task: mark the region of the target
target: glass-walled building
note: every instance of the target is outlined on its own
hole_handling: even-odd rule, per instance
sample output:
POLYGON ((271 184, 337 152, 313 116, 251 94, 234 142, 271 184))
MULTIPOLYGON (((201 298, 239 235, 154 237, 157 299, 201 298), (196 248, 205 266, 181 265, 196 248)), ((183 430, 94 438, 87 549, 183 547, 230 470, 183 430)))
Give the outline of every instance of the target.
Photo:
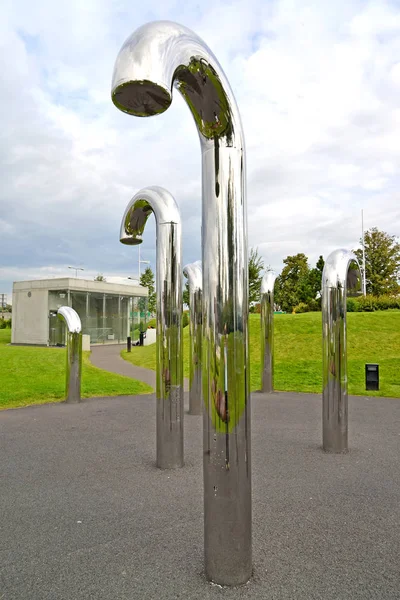
POLYGON ((90 337, 90 343, 123 343, 130 334, 134 342, 139 336, 139 331, 146 328, 148 289, 137 285, 125 285, 80 279, 65 278, 59 279, 16 282, 13 287, 13 308, 12 343, 21 344, 37 344, 55 346, 65 344, 65 328, 63 323, 57 316, 57 310, 62 306, 70 306, 79 314, 82 324, 82 333, 90 337))

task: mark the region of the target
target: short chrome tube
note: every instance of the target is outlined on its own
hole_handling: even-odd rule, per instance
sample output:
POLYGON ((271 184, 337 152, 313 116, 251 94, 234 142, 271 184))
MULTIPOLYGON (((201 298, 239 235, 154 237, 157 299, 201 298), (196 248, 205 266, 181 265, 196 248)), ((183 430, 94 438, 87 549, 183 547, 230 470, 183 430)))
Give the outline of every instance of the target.
POLYGON ((154 212, 156 223, 156 298, 157 306, 156 329, 157 334, 156 339, 156 463, 160 469, 170 469, 182 467, 184 463, 183 430, 184 425, 183 414, 184 402, 183 387, 182 309, 181 222, 179 210, 174 197, 166 189, 156 186, 152 186, 139 191, 128 204, 121 223, 120 240, 123 244, 136 245, 142 242, 142 237, 148 217, 154 212))
POLYGON ((248 282, 246 184, 244 138, 238 108, 227 78, 217 60, 201 38, 186 27, 166 21, 148 23, 137 30, 123 44, 115 63, 112 86, 112 100, 119 109, 129 114, 142 117, 159 114, 167 110, 172 101, 172 90, 175 86, 184 98, 194 118, 199 136, 202 156, 202 256, 203 278, 203 331, 202 358, 204 413, 204 450, 203 454, 204 500, 205 573, 208 579, 223 585, 236 585, 246 582, 252 574, 251 461, 251 426, 248 349, 248 282))
POLYGON ((184 266, 183 273, 188 280, 189 290, 189 322, 190 334, 189 357, 189 414, 194 415, 202 415, 202 387, 201 364, 202 330, 202 269, 201 260, 184 266))
POLYGON ((78 403, 81 399, 81 384, 82 362, 82 336, 81 321, 79 316, 75 310, 67 306, 63 306, 58 309, 57 313, 58 317, 65 325, 67 330, 66 335, 67 342, 66 347, 67 352, 66 363, 66 403, 78 403))
POLYGON ((360 288, 361 277, 359 265, 354 253, 341 249, 332 252, 326 260, 322 276, 322 311, 323 345, 323 449, 328 452, 346 452, 348 448, 348 390, 347 367, 347 341, 346 300, 348 291, 355 291, 360 288))
POLYGON ((271 393, 274 388, 274 286, 276 278, 276 274, 271 271, 265 274, 262 280, 261 285, 260 311, 261 323, 261 391, 264 393, 271 393))

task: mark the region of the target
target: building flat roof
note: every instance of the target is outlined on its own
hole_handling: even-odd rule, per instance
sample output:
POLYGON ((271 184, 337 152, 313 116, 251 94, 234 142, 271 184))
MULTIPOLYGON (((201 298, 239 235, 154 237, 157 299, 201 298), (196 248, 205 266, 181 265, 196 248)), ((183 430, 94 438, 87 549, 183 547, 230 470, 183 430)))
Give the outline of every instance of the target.
POLYGON ((46 290, 65 290, 87 292, 99 292, 111 294, 122 294, 126 296, 148 296, 148 289, 139 285, 133 284, 117 284, 104 281, 99 281, 76 278, 66 277, 64 278, 56 278, 19 281, 13 283, 13 292, 37 289, 46 290))

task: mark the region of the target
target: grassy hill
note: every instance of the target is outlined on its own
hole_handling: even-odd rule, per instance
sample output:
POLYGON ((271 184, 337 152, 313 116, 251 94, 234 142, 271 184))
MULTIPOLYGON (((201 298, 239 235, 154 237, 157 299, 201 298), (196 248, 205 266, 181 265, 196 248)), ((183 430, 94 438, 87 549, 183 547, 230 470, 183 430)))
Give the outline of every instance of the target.
MULTIPOLYGON (((347 313, 348 331, 348 368, 349 394, 365 395, 365 362, 380 363, 380 392, 368 392, 369 395, 400 397, 400 311, 393 310, 369 313, 347 313)), ((307 313, 293 315, 275 314, 275 390, 319 393, 322 389, 322 336, 321 313, 307 313)), ((251 387, 253 391, 260 388, 260 315, 250 315, 250 353, 251 387)), ((155 360, 155 345, 144 347, 133 347, 131 353, 122 352, 122 356, 134 364, 152 369, 156 369, 155 360)), ((184 362, 185 376, 189 374, 188 352, 189 348, 189 327, 184 328, 184 362)))
MULTIPOLYGON (((44 348, 21 346, 8 346, 11 335, 11 329, 0 330, 0 409, 64 400, 65 393, 66 350, 59 348, 44 348)), ((89 353, 84 353, 82 369, 82 397, 87 397, 147 393, 152 391, 150 387, 143 383, 98 369, 90 363, 88 357, 89 353)))

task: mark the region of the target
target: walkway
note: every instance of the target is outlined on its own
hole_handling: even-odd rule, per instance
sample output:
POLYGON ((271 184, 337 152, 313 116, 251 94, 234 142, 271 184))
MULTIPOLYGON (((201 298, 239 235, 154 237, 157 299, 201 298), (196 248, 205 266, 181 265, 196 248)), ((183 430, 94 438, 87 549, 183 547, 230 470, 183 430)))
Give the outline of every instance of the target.
MULTIPOLYGON (((120 351, 126 348, 126 344, 113 344, 111 345, 97 345, 91 346, 91 351, 90 360, 93 365, 106 371, 115 373, 141 381, 149 385, 155 390, 156 388, 156 374, 153 370, 137 366, 121 358, 120 351)), ((189 386, 188 379, 184 378, 184 391, 189 391, 189 386)))

